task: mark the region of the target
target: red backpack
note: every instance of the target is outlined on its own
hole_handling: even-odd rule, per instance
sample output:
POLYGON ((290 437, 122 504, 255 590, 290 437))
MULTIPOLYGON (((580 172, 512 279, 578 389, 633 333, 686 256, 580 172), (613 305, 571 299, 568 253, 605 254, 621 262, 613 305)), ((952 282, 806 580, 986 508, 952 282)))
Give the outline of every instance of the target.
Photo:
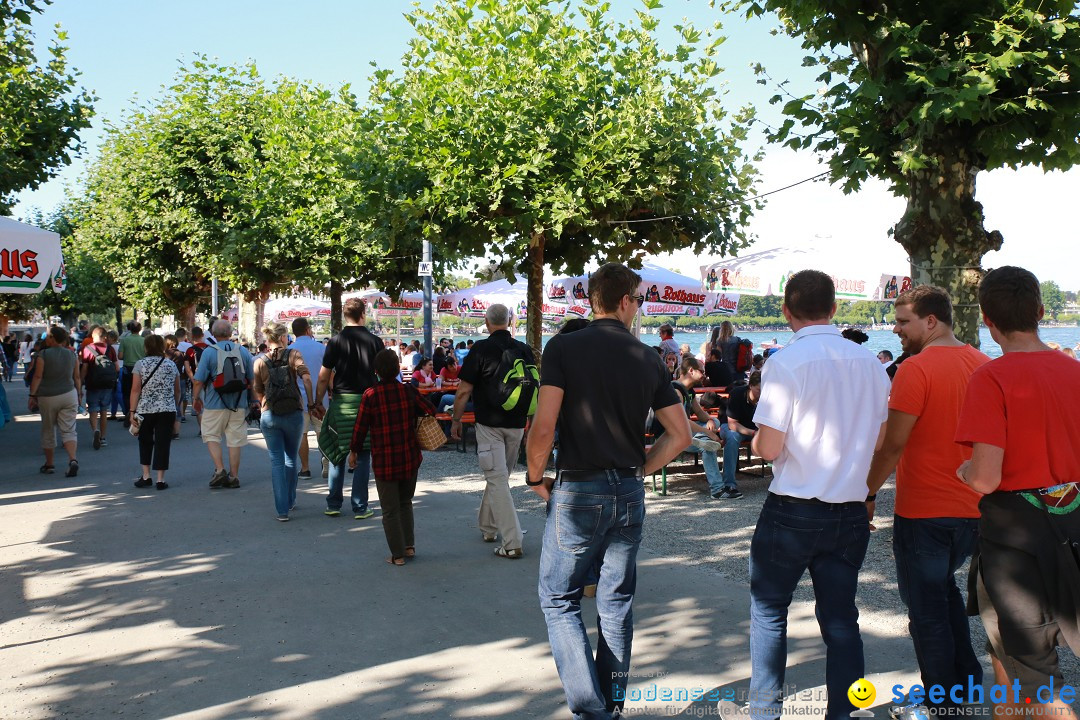
POLYGON ((753 367, 753 343, 748 339, 741 339, 740 337, 737 349, 735 366, 737 372, 745 372, 753 367))

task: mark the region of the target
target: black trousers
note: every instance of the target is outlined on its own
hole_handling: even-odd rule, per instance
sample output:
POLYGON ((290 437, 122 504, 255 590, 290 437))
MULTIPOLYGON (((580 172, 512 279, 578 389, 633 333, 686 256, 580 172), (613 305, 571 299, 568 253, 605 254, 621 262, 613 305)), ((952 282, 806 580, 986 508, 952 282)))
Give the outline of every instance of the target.
POLYGON ((122 377, 121 386, 121 401, 124 415, 130 419, 130 411, 129 407, 131 390, 133 385, 133 371, 134 367, 129 367, 125 366, 122 377))
POLYGON ((176 416, 175 411, 165 413, 153 413, 144 415, 139 430, 138 439, 141 465, 150 465, 153 470, 168 470, 171 444, 176 416))

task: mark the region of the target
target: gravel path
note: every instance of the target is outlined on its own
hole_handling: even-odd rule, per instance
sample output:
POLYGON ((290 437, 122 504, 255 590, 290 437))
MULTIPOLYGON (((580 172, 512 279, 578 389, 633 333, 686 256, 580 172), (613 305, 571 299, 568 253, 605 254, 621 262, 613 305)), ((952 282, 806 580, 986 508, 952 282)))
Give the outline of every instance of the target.
MULTIPOLYGON (((749 545, 772 477, 769 470, 762 479, 760 464, 744 464, 737 479, 744 498, 732 501, 715 501, 707 496, 707 486, 701 466, 684 456, 669 467, 667 497, 649 493, 643 546, 651 552, 749 586, 749 545)), ((893 491, 891 479, 879 495, 870 544, 861 573, 858 600, 862 627, 879 635, 898 638, 908 636, 906 611, 899 599, 892 548, 893 491)), ((425 461, 423 473, 427 477, 442 477, 439 484, 476 495, 478 504, 484 485, 471 444, 468 454, 445 448, 425 461)), ((511 480, 515 502, 519 512, 544 516, 544 503, 524 485, 524 467, 520 467, 511 480)), ((1065 647, 1060 652, 1064 680, 1075 687, 1080 683, 1080 661, 1065 647)), ((972 641, 989 673, 989 657, 983 649, 986 639, 980 619, 971 619, 972 641)), ((807 573, 795 593, 795 602, 814 602, 812 586, 807 573)), ((526 551, 539 552, 540 538, 526 537, 526 551)), ((957 582, 966 593, 967 565, 957 573, 957 582)))

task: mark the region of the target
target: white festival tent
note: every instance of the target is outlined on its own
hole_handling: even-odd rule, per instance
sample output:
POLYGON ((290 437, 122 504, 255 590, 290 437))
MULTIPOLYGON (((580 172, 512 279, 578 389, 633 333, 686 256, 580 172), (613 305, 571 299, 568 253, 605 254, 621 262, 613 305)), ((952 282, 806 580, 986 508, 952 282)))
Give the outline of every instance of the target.
POLYGON ((331 307, 329 303, 311 298, 299 297, 286 297, 272 299, 266 302, 264 309, 264 321, 272 321, 287 324, 296 318, 329 318, 331 313, 331 307))
MULTIPOLYGON (((739 294, 703 291, 698 279, 671 271, 651 263, 645 263, 638 272, 642 279, 638 292, 645 298, 640 312, 644 316, 694 316, 733 315, 737 310, 739 294)), ((567 315, 572 316, 587 317, 592 312, 588 299, 589 279, 587 275, 557 278, 547 285, 546 296, 550 303, 563 303, 568 306, 567 315)))
POLYGON ((62 292, 66 286, 66 275, 59 235, 6 217, 0 217, 0 293, 23 294, 35 294, 51 286, 56 293, 62 292))
MULTIPOLYGON (((527 310, 527 280, 521 276, 514 284, 503 279, 444 294, 438 296, 437 312, 473 318, 483 318, 490 304, 501 303, 510 309, 512 326, 518 319, 524 320, 527 310)), ((560 303, 545 302, 542 306, 543 319, 550 321, 562 320, 567 314, 567 305, 560 303)))
POLYGON ((755 252, 742 256, 716 259, 700 267, 702 286, 709 292, 735 293, 754 296, 783 295, 787 278, 795 272, 806 269, 818 269, 830 275, 835 282, 837 300, 850 300, 890 301, 912 285, 907 269, 903 264, 890 258, 873 258, 849 252, 845 255, 831 254, 823 249, 808 247, 782 247, 755 252))

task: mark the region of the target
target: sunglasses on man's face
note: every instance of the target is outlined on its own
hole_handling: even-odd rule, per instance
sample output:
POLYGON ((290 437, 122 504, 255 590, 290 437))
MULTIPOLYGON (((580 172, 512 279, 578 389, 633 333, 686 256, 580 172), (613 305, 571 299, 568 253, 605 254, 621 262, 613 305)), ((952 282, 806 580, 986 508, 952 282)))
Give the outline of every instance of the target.
POLYGON ((643 304, 645 298, 643 294, 639 294, 635 295, 627 295, 635 301, 640 308, 643 304))

